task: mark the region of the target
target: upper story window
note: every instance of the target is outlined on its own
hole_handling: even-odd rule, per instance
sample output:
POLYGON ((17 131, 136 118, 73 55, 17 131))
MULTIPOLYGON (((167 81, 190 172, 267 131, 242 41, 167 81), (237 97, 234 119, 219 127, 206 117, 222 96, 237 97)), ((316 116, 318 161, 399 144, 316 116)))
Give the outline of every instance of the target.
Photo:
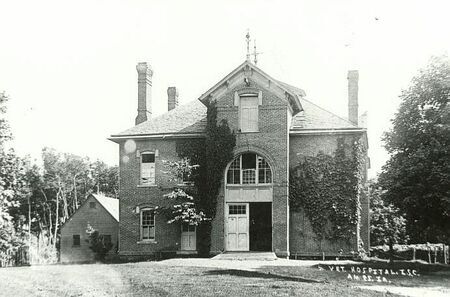
POLYGON ((258 125, 258 111, 259 99, 257 95, 253 94, 241 94, 240 97, 240 105, 239 103, 240 111, 240 129, 242 133, 249 132, 259 132, 258 125))
POLYGON ((151 152, 145 152, 141 154, 141 158, 140 179, 140 184, 143 185, 154 185, 155 183, 155 153, 151 152))
POLYGON ((89 202, 89 208, 94 209, 96 208, 96 203, 94 202, 89 202))
POLYGON ((256 154, 252 153, 246 153, 237 157, 230 165, 227 174, 227 184, 267 184, 272 183, 272 174, 270 166, 264 158, 256 154))

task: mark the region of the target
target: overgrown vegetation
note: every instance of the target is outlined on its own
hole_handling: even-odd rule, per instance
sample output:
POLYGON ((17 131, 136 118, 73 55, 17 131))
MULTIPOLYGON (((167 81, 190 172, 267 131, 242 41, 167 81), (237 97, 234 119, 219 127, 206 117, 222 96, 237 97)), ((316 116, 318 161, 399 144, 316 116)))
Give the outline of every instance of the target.
POLYGON ((104 235, 100 234, 98 230, 95 230, 92 226, 88 224, 86 232, 87 233, 89 237, 89 241, 90 245, 89 248, 94 252, 95 256, 95 260, 103 262, 105 258, 108 253, 113 247, 114 246, 111 241, 106 240, 106 238, 104 235))
POLYGON ((325 238, 330 239, 349 239, 356 234, 356 227, 359 220, 359 197, 363 163, 362 145, 359 137, 353 137, 350 143, 346 143, 343 137, 337 140, 337 147, 333 156, 325 154, 321 152, 314 156, 307 157, 290 171, 290 207, 295 211, 303 210, 309 219, 314 232, 320 240, 325 238))
POLYGON ((193 206, 196 210, 196 214, 203 213, 204 219, 198 220, 197 235, 197 249, 200 256, 208 257, 211 244, 211 222, 216 214, 216 206, 221 184, 226 166, 233 159, 233 151, 236 141, 235 135, 230 129, 227 122, 223 119, 218 125, 217 120, 217 109, 216 104, 213 100, 207 107, 207 117, 206 138, 202 139, 180 140, 177 144, 178 155, 182 158, 187 158, 191 164, 198 166, 191 173, 192 187, 186 190, 186 193, 193 197, 193 206))

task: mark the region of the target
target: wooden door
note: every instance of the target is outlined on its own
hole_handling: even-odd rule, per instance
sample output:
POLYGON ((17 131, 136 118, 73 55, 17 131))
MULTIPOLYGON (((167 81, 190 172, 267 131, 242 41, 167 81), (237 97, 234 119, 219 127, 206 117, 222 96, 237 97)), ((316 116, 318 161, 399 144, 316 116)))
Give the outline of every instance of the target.
POLYGON ((227 205, 227 220, 226 224, 227 230, 227 251, 249 251, 249 228, 248 219, 249 221, 248 212, 248 203, 231 203, 227 205))
POLYGON ((181 250, 186 251, 195 251, 196 249, 196 226, 185 223, 182 224, 181 241, 181 250))

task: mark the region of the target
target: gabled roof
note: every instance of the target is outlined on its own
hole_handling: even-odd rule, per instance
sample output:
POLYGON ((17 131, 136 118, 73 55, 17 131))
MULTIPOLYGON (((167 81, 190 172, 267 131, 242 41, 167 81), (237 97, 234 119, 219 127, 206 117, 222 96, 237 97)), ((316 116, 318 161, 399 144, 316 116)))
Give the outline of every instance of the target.
POLYGON ((112 198, 108 197, 98 194, 90 194, 111 214, 111 215, 118 223, 119 221, 119 199, 112 198))
POLYGON ((322 108, 308 100, 302 98, 301 101, 304 110, 299 113, 294 117, 292 118, 291 125, 291 130, 309 129, 338 129, 357 128, 356 126, 346 119, 345 119, 334 114, 333 113, 322 108))
POLYGON ((246 60, 216 84, 203 94, 200 96, 199 100, 205 104, 208 100, 210 95, 217 89, 224 84, 239 72, 246 69, 250 69, 258 73, 266 79, 274 84, 280 88, 291 96, 293 100, 288 100, 291 107, 294 112, 294 114, 303 109, 300 102, 300 98, 306 94, 303 90, 297 88, 298 92, 292 92, 292 89, 288 88, 275 79, 270 76, 248 60, 246 60))
POLYGON ((196 100, 177 107, 166 113, 135 126, 122 132, 112 135, 111 140, 117 137, 142 135, 143 136, 148 135, 155 135, 178 134, 176 135, 203 133, 206 127, 206 108, 200 101, 196 100))
POLYGON ((109 139, 114 141, 118 141, 132 137, 140 138, 153 137, 200 137, 204 135, 206 126, 206 114, 207 108, 202 102, 206 103, 211 93, 240 71, 247 66, 262 75, 290 95, 296 101, 289 103, 297 106, 297 113, 292 119, 290 128, 291 132, 295 132, 307 130, 309 131, 314 130, 318 131, 329 130, 349 130, 359 129, 348 120, 322 108, 310 101, 304 98, 305 92, 301 89, 280 81, 275 80, 251 63, 246 61, 239 66, 196 100, 190 102, 149 120, 117 134, 113 134, 109 139))

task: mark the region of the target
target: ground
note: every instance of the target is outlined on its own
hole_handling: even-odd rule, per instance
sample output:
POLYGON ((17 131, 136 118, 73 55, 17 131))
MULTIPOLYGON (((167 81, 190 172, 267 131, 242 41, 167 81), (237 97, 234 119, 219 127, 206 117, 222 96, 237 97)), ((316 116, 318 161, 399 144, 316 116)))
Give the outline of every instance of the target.
POLYGON ((422 273, 419 269, 416 276, 386 276, 392 283, 385 283, 349 280, 348 275, 352 268, 365 266, 360 263, 348 261, 337 261, 329 262, 284 260, 268 261, 240 261, 200 259, 172 259, 158 262, 146 262, 119 264, 58 265, 6 268, 0 269, 1 296, 175 296, 322 296, 399 296, 389 292, 411 296, 450 296, 450 274, 448 269, 437 269, 437 271, 422 273), (341 267, 337 272, 335 266, 341 267))

